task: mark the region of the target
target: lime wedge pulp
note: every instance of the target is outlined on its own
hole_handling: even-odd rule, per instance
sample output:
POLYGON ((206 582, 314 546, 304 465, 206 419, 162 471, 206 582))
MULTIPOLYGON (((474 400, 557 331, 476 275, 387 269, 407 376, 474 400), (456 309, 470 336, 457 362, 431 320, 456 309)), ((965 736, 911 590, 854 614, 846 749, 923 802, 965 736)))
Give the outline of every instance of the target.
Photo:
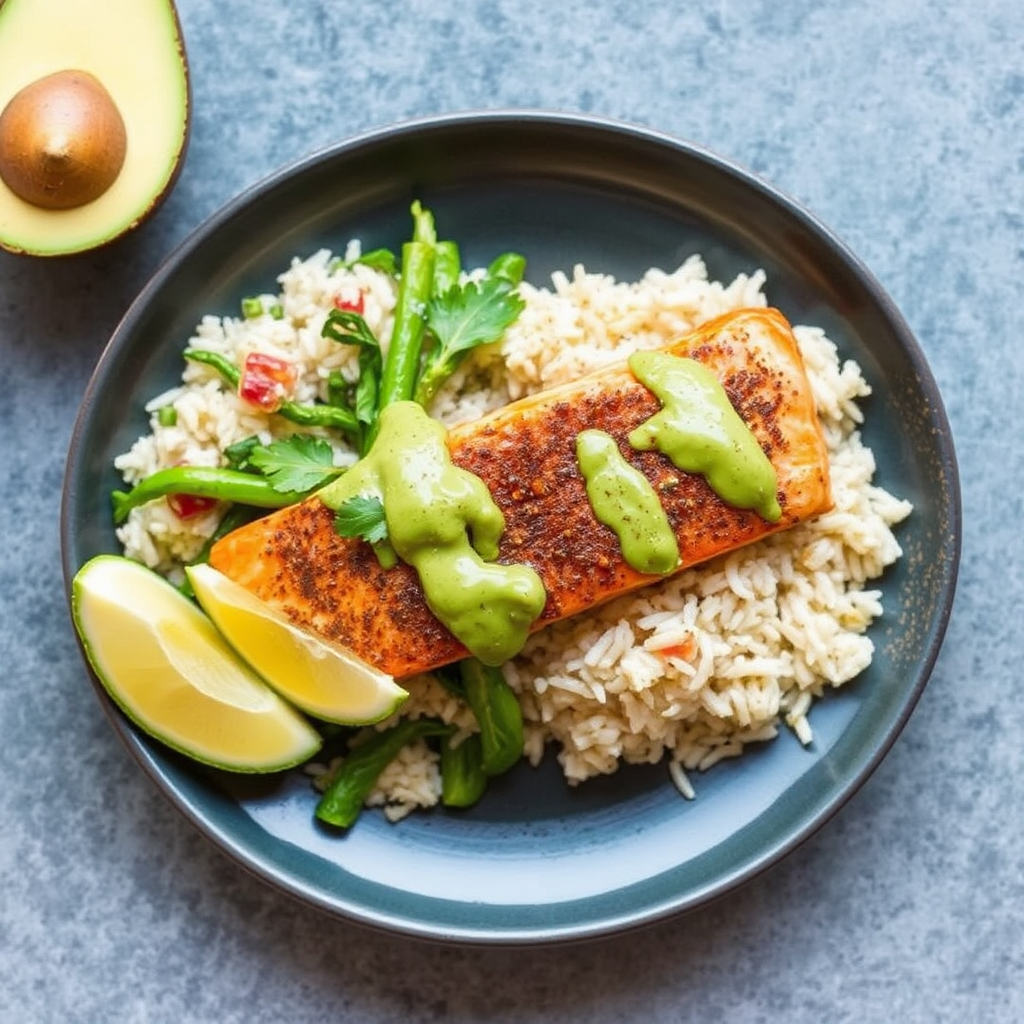
POLYGON ((164 578, 137 562, 118 555, 98 555, 81 567, 72 581, 72 614, 86 657, 107 693, 133 722, 166 745, 204 763, 239 772, 273 772, 307 761, 320 747, 322 739, 309 722, 274 691, 233 650, 202 611, 164 578))
POLYGON ((302 710, 325 721, 355 725, 369 724, 389 717, 409 695, 392 677, 371 665, 350 650, 295 626, 284 613, 265 603, 241 585, 208 564, 187 567, 186 572, 200 604, 229 643, 281 696, 302 710))

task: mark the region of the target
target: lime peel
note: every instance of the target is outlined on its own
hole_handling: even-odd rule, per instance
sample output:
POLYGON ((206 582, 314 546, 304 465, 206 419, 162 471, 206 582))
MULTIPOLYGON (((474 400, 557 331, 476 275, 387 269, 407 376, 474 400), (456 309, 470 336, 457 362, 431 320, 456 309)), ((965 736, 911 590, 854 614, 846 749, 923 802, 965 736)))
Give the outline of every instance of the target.
POLYGON ((407 698, 409 692, 396 683, 393 677, 366 662, 346 647, 329 641, 295 625, 283 612, 263 601, 240 584, 206 563, 188 567, 185 572, 201 606, 228 642, 251 667, 286 700, 307 713, 325 721, 349 725, 367 725, 390 717, 407 698))
POLYGON ((118 555, 97 555, 80 568, 72 582, 71 614, 87 660, 109 696, 137 726, 166 745, 202 763, 235 772, 275 772, 307 761, 323 744, 320 735, 302 715, 265 683, 222 637, 205 614, 163 577, 137 562, 118 555))

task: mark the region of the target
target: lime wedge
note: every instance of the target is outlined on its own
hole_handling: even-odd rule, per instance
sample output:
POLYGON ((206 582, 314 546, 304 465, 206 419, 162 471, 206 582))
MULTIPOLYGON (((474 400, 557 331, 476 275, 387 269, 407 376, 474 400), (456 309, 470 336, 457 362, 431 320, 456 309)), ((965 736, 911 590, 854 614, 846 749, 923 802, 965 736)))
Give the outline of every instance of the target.
POLYGON ((285 615, 209 564, 190 566, 186 572, 200 604, 229 643, 279 694, 297 707, 325 721, 357 725, 379 721, 391 715, 409 694, 392 677, 369 664, 349 649, 316 636, 294 625, 285 615))
POLYGON ((88 660, 103 686, 128 717, 147 733, 197 761, 238 772, 272 772, 304 762, 318 750, 322 740, 310 723, 268 686, 231 648, 204 613, 167 581, 141 564, 120 556, 100 555, 87 562, 77 573, 72 584, 72 616, 88 660))

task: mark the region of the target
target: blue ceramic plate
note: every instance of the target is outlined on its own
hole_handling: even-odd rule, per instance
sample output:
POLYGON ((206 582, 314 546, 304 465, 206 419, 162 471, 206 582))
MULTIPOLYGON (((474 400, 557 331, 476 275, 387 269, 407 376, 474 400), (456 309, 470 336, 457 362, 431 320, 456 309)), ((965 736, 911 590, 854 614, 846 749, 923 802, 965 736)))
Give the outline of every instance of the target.
POLYGON ((302 775, 243 780, 198 769, 132 729, 96 686, 114 727, 155 782, 194 824, 240 863, 276 886, 330 912, 381 928, 438 939, 512 944, 575 939, 620 931, 698 906, 762 872, 823 824, 866 779, 900 733, 933 667, 950 611, 960 548, 960 507, 955 457, 941 400, 922 353, 890 300, 858 260, 805 210, 735 166, 680 141, 624 125, 572 117, 512 112, 423 120, 358 137, 285 169, 229 204, 176 251, 130 309, 100 361, 81 408, 67 464, 62 522, 64 568, 67 580, 90 555, 118 550, 109 516, 109 492, 119 484, 111 460, 147 428, 143 403, 178 379, 183 345, 203 312, 236 312, 241 296, 268 289, 292 257, 360 237, 369 244, 397 246, 407 234, 409 202, 420 197, 462 247, 466 264, 486 263, 499 250, 516 249, 528 257, 530 280, 547 284, 551 271, 583 264, 631 280, 651 266, 673 267, 694 251, 704 255, 712 278, 765 268, 770 300, 796 322, 819 324, 863 368, 874 389, 864 433, 877 456, 879 482, 913 502, 917 511, 898 531, 906 555, 882 582, 886 614, 871 630, 878 654, 864 676, 819 703, 811 713, 816 742, 806 751, 788 734, 700 777, 697 801, 681 800, 663 767, 630 768, 570 790, 551 758, 537 770, 521 765, 470 812, 424 812, 393 826, 371 812, 343 839, 319 830, 313 820, 314 795, 302 775))

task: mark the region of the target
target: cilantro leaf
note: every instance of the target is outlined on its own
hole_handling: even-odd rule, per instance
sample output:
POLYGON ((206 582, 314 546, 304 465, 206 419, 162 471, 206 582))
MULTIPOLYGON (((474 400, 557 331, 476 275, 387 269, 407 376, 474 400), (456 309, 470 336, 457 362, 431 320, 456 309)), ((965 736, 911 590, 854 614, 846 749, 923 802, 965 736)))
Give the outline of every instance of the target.
POLYGON ((359 538, 371 544, 380 565, 385 569, 393 568, 398 563, 398 557, 389 539, 386 519, 382 502, 377 496, 357 495, 343 502, 336 510, 333 529, 342 537, 359 538))
POLYGON ((256 446, 248 454, 248 462, 264 474, 276 490, 284 492, 304 492, 318 488, 345 470, 333 464, 333 451, 329 443, 322 438, 309 435, 295 434, 263 446, 256 446))
POLYGON ((336 511, 334 526, 336 532, 343 537, 355 537, 360 538, 372 544, 380 543, 387 538, 387 525, 382 502, 377 496, 356 495, 342 503, 336 511))
POLYGON ((462 285, 456 285, 432 299, 428 311, 428 323, 441 348, 447 356, 498 340, 519 315, 525 304, 509 281, 501 277, 489 277, 480 282, 469 281, 462 285))
POLYGON ((415 400, 426 407, 440 386, 455 370, 472 349, 500 340, 506 330, 518 317, 525 305, 512 281, 504 276, 489 276, 478 282, 472 281, 453 286, 431 300, 427 312, 427 324, 435 343, 428 353, 415 395, 415 400))

